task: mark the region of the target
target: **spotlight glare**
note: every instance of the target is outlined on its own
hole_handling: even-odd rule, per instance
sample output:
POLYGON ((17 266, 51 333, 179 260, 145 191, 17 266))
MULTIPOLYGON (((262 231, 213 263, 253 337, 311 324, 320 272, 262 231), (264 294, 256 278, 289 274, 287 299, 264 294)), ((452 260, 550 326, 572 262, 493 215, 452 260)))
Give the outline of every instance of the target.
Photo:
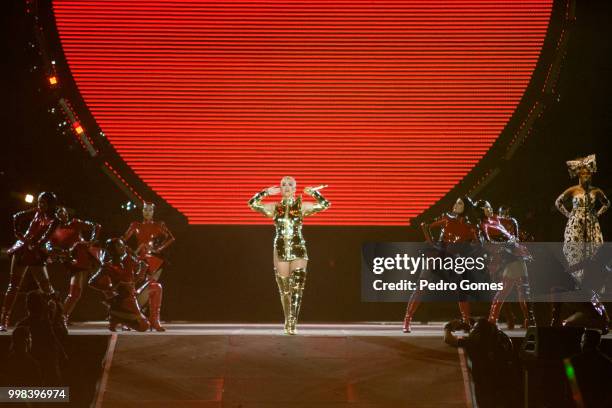
POLYGON ((51 86, 53 86, 57 85, 58 81, 57 77, 55 76, 50 76, 48 79, 51 86))
POLYGON ((24 198, 24 201, 27 203, 33 203, 34 199, 34 196, 31 194, 26 194, 24 198))

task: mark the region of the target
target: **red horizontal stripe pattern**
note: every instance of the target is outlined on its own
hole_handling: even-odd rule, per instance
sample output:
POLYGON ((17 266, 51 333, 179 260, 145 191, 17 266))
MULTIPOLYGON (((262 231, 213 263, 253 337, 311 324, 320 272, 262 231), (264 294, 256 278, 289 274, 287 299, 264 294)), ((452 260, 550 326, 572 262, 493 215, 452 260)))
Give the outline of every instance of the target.
POLYGON ((246 202, 258 190, 277 183, 284 174, 296 177, 299 188, 320 183, 330 184, 324 195, 334 204, 330 210, 309 220, 310 225, 402 225, 431 206, 466 176, 486 153, 510 119, 532 76, 549 23, 553 0, 496 1, 492 0, 442 0, 428 3, 421 0, 342 1, 243 0, 235 1, 164 0, 145 2, 122 0, 53 0, 53 9, 65 56, 81 94, 106 137, 137 175, 193 224, 261 224, 269 222, 247 209, 246 202))

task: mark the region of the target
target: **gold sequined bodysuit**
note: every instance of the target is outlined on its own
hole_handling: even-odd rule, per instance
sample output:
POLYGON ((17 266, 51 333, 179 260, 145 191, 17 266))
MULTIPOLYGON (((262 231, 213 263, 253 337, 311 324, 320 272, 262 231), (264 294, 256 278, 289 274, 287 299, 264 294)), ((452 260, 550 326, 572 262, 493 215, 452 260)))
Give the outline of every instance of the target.
POLYGON ((275 205, 273 218, 275 226, 276 232, 274 239, 274 248, 279 259, 285 261, 291 261, 297 259, 308 259, 305 241, 302 234, 302 228, 303 220, 301 196, 296 199, 284 199, 275 205))
POLYGON ((267 216, 273 218, 276 231, 274 241, 274 249, 279 260, 288 262, 297 259, 308 259, 306 244, 302 232, 303 218, 326 209, 331 205, 318 191, 313 191, 309 194, 317 201, 307 210, 303 209, 301 196, 294 199, 284 199, 275 205, 272 211, 262 203, 263 198, 267 196, 266 191, 262 191, 254 196, 249 202, 250 208, 267 216))

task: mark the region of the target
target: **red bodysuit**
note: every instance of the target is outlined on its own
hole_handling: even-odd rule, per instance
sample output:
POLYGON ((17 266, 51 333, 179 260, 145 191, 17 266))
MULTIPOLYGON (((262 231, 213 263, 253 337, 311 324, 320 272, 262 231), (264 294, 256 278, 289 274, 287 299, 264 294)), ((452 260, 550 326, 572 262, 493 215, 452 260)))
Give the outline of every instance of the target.
POLYGON ((486 241, 493 242, 506 242, 514 239, 514 237, 504 225, 499 217, 495 216, 487 217, 481 224, 482 231, 485 235, 486 241))
POLYGON ((135 236, 137 243, 137 255, 146 262, 148 266, 148 274, 153 274, 163 265, 164 259, 158 251, 159 247, 171 236, 171 234, 163 221, 136 221, 131 223, 127 231, 124 236, 124 240, 127 242, 131 236, 135 236))
MULTIPOLYGON (((485 236, 486 242, 502 243, 507 242, 516 241, 515 236, 506 229, 502 223, 503 220, 496 216, 491 216, 482 221, 481 228, 485 236)), ((518 258, 529 258, 529 252, 525 246, 521 245, 516 245, 509 253, 504 246, 494 247, 494 248, 490 265, 490 271, 495 272, 505 263, 504 258, 509 254, 518 258)))
POLYGON ((93 247, 90 242, 85 241, 84 235, 90 234, 90 240, 96 239, 98 228, 92 223, 76 219, 71 220, 63 224, 58 225, 51 234, 48 241, 51 250, 56 249, 67 251, 70 259, 66 262, 66 266, 74 272, 81 270, 92 270, 98 262, 99 248, 93 247))
POLYGON ((56 217, 47 215, 38 209, 34 209, 16 213, 13 217, 13 222, 14 234, 18 239, 12 247, 7 250, 7 253, 16 257, 18 264, 28 266, 43 266, 46 258, 46 254, 42 246, 59 222, 56 217), (20 232, 20 226, 28 214, 34 214, 25 233, 20 232))
POLYGON ((466 222, 464 217, 460 216, 456 216, 447 213, 429 225, 429 228, 441 228, 440 232, 439 241, 447 243, 471 242, 478 241, 478 235, 474 226, 466 222))
MULTIPOLYGON (((131 285, 142 278, 143 270, 141 263, 129 255, 126 255, 121 262, 117 263, 107 262, 104 263, 96 275, 100 274, 107 277, 107 278, 102 285, 104 286, 109 284, 113 287, 124 284, 131 285)), ((105 289, 96 286, 100 291, 105 289)))
POLYGON ((513 236, 518 238, 519 234, 518 223, 515 218, 507 217, 499 217, 498 215, 497 219, 505 229, 513 236))
POLYGON ((130 255, 126 255, 118 264, 111 261, 104 262, 96 274, 90 279, 89 284, 93 287, 105 293, 110 300, 109 318, 111 330, 114 330, 116 325, 123 323, 137 330, 142 331, 149 329, 149 325, 147 320, 140 310, 136 297, 135 282, 142 280, 146 267, 130 255))

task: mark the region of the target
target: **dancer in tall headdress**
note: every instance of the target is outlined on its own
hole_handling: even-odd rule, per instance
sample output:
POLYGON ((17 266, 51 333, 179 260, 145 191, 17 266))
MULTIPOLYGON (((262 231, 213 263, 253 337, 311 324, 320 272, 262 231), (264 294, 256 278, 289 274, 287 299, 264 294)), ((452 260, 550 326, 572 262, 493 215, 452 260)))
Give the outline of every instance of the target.
POLYGON ((41 192, 37 199, 37 206, 31 209, 16 213, 13 217, 13 227, 17 241, 7 252, 11 258, 11 266, 9 282, 5 295, 0 316, 0 331, 6 331, 9 324, 11 312, 24 275, 29 270, 37 282, 41 290, 48 294, 54 293, 50 283, 45 264, 47 254, 44 248, 44 244, 59 222, 56 216, 57 198, 55 194, 50 192, 41 192))
MULTIPOLYGON (((559 211, 568 218, 564 234, 564 253, 568 262, 571 266, 591 257, 603 243, 603 237, 598 218, 610 208, 610 202, 602 190, 592 185, 592 175, 597 171, 595 154, 567 162, 570 178, 578 177, 579 183, 565 190, 556 200, 555 204, 559 211), (565 206, 565 200, 571 200, 572 207, 570 212, 565 206)), ((582 282, 582 270, 577 270, 572 274, 578 283, 582 282)))
MULTIPOLYGON (((426 241, 432 244, 440 245, 479 242, 476 225, 473 224, 466 215, 472 211, 473 203, 469 197, 461 197, 456 200, 450 213, 445 213, 430 224, 422 223, 421 226, 426 241), (434 230, 439 230, 439 236, 435 240, 432 237, 434 230)), ((421 302, 421 293, 418 291, 414 291, 411 296, 407 306, 403 324, 403 332, 408 334, 411 330, 411 322, 421 302)), ((464 323, 465 329, 469 329, 471 324, 470 307, 469 303, 463 299, 458 302, 462 322, 464 323)))
MULTIPOLYGON (((588 156, 566 162, 570 177, 578 177, 578 184, 568 188, 556 199, 555 204, 559 211, 568 218, 564 233, 564 242, 563 251, 571 270, 571 274, 575 282, 575 289, 581 289, 585 269, 579 269, 574 267, 594 256, 603 243, 603 236, 598 218, 610 208, 610 202, 602 190, 592 185, 592 176, 597 170, 595 154, 588 156), (568 211, 564 202, 571 200, 572 209, 568 211)), ((591 302, 592 306, 607 326, 608 319, 604 306, 599 302, 598 295, 594 292, 591 302)), ((553 325, 560 325, 560 303, 553 303, 553 325)))
POLYGON ((492 259, 489 265, 489 271, 495 279, 501 278, 503 285, 503 289, 498 291, 493 299, 489 315, 489 322, 496 324, 505 300, 513 288, 517 288, 519 304, 523 313, 524 319, 523 327, 535 326, 535 319, 530 298, 530 288, 526 261, 531 257, 526 248, 518 243, 518 224, 516 220, 495 216, 491 204, 485 200, 480 200, 477 204, 480 214, 480 229, 486 242, 496 244, 491 247, 492 253, 492 259), (504 225, 509 226, 510 232, 504 225))
POLYGON ((147 264, 130 253, 124 242, 119 238, 111 238, 106 241, 104 249, 103 262, 100 268, 89 280, 90 285, 104 294, 109 307, 109 327, 110 331, 116 331, 117 327, 123 325, 138 331, 147 331, 150 327, 149 322, 142 312, 137 300, 136 283, 143 280, 147 271, 147 264))
POLYGON ((83 289, 89 275, 96 271, 99 265, 100 249, 97 242, 101 228, 100 224, 69 217, 66 207, 58 207, 57 212, 58 224, 49 237, 46 246, 49 255, 47 263, 58 263, 64 266, 70 275, 70 283, 69 292, 64 302, 63 309, 67 321, 81 296, 83 289))
POLYGON ((142 210, 143 220, 132 222, 123 237, 123 242, 128 242, 134 236, 136 240, 136 248, 135 252, 147 265, 146 279, 142 282, 138 282, 137 293, 140 306, 143 307, 148 303, 149 315, 149 321, 151 328, 157 331, 165 331, 165 328, 161 325, 160 316, 163 289, 159 281, 165 261, 163 253, 175 240, 174 236, 163 221, 154 221, 155 204, 148 202, 143 202, 143 208, 142 210))
POLYGON ((251 209, 273 219, 276 230, 274 241, 273 260, 276 278, 285 317, 284 332, 291 335, 296 334, 296 328, 305 285, 308 258, 305 241, 302 232, 303 218, 330 208, 330 204, 319 191, 325 187, 325 185, 314 187, 305 187, 303 192, 314 198, 315 202, 303 202, 301 196, 296 197, 296 180, 292 177, 287 176, 282 178, 280 188, 276 186, 268 188, 256 194, 251 199, 248 204, 251 209), (263 198, 281 193, 281 201, 264 204, 263 198))

